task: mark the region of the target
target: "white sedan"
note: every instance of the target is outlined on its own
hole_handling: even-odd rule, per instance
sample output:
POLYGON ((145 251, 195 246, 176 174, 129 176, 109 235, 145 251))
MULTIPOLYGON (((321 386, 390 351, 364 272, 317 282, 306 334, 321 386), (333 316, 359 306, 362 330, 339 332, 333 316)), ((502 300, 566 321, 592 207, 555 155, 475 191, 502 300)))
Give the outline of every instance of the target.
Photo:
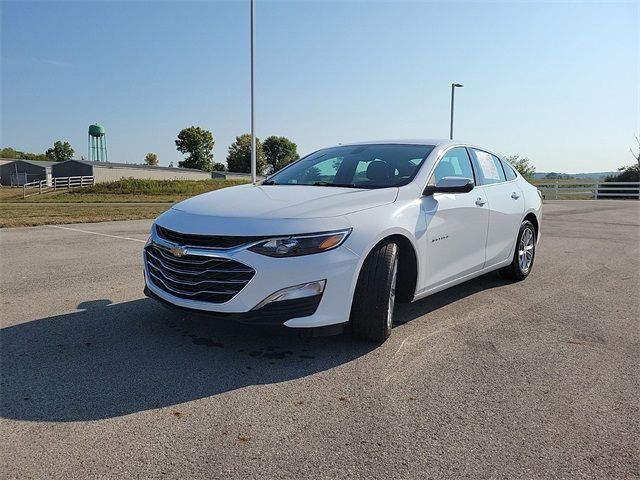
POLYGON ((344 145, 319 150, 282 169, 260 185, 242 185, 207 193, 181 202, 157 218, 144 251, 146 294, 170 306, 223 319, 259 324, 282 324, 308 334, 337 333, 347 327, 356 337, 381 343, 391 334, 395 302, 411 302, 496 269, 510 279, 523 280, 531 273, 540 234, 542 202, 538 190, 519 175, 506 161, 482 148, 446 140, 374 142, 344 145))

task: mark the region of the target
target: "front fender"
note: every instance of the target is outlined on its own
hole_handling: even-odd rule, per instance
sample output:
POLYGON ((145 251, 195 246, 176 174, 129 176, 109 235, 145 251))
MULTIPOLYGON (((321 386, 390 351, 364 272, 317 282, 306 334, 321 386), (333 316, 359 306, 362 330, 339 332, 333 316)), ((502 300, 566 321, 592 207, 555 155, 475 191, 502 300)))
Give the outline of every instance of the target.
POLYGON ((418 280, 420 277, 420 273, 424 267, 424 257, 421 253, 419 239, 426 231, 426 220, 422 214, 420 200, 400 204, 396 203, 348 215, 345 217, 354 228, 345 246, 359 256, 357 270, 354 275, 352 287, 352 292, 354 291, 360 271, 366 258, 376 245, 386 238, 396 235, 406 238, 410 243, 415 253, 417 262, 418 280))

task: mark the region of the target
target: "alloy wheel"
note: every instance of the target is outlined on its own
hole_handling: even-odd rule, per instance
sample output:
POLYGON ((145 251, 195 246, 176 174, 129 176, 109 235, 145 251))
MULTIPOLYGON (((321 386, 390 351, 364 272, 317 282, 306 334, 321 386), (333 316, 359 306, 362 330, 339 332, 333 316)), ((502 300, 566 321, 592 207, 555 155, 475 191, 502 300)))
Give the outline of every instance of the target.
POLYGON ((523 274, 527 274, 533 261, 534 251, 534 234, 531 228, 525 228, 522 233, 519 244, 518 257, 520 270, 523 274))

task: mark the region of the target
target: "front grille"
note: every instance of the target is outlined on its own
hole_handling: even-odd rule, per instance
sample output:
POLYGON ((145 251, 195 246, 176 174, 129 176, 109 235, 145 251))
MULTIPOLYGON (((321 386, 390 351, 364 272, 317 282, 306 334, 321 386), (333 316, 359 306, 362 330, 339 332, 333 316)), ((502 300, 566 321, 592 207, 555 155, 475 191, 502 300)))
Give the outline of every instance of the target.
POLYGON ((248 236, 236 236, 214 235, 188 234, 179 233, 160 226, 156 224, 156 230, 159 237, 171 242, 184 245, 222 249, 228 249, 249 243, 265 239, 270 237, 248 236))
POLYGON ((170 253, 151 244, 145 251, 145 257, 151 282, 159 288, 176 297, 213 303, 223 303, 234 297, 249 281, 255 275, 255 270, 248 266, 230 259, 191 255, 176 257, 170 253))

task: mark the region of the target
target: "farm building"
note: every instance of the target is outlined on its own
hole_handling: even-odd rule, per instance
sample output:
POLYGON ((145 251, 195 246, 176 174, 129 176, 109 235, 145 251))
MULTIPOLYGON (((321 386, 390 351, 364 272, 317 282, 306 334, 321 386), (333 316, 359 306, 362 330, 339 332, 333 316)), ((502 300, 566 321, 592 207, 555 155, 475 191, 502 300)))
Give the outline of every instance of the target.
POLYGON ((162 180, 205 180, 211 178, 211 174, 207 172, 195 169, 162 167, 136 164, 129 164, 106 162, 98 162, 82 160, 71 160, 63 162, 57 163, 52 167, 54 177, 94 176, 94 183, 100 183, 119 180, 123 178, 132 178, 162 180))
POLYGON ((57 162, 45 161, 21 160, 13 160, 8 162, 0 164, 0 184, 7 185, 19 186, 25 183, 42 180, 50 180, 52 176, 52 166, 57 162))

